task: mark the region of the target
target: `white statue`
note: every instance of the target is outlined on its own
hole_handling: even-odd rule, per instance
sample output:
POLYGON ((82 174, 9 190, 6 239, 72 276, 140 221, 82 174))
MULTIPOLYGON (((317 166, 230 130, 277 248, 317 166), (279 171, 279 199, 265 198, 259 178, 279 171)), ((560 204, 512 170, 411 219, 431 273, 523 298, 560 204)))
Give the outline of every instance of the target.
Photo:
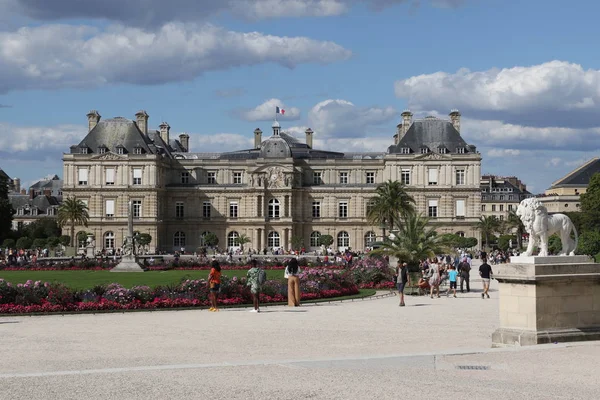
POLYGON ((539 256, 548 256, 548 239, 551 235, 556 233, 560 235, 562 245, 562 249, 559 255, 573 255, 578 243, 578 236, 576 228, 568 216, 561 214, 548 215, 546 207, 536 198, 529 198, 522 201, 518 207, 516 213, 520 218, 523 223, 528 234, 530 235, 528 246, 524 256, 532 256, 535 244, 539 241, 539 256), (571 239, 571 232, 574 232, 575 240, 571 239))

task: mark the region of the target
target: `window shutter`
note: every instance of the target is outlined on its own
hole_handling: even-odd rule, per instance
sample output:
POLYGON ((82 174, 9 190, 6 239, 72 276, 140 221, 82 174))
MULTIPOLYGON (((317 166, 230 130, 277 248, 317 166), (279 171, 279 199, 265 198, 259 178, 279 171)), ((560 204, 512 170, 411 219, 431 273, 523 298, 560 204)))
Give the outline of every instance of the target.
POLYGON ((86 168, 81 168, 79 169, 78 169, 79 181, 82 182, 88 181, 88 169, 86 168))
POLYGON ((107 168, 106 171, 106 182, 109 183, 114 183, 114 180, 115 172, 114 168, 107 168))
POLYGON ((456 216, 460 217, 464 217, 465 215, 465 200, 461 200, 456 200, 456 216))
POLYGON ((436 199, 432 199, 428 200, 428 206, 431 207, 437 207, 438 205, 438 200, 436 199))
POLYGON ((141 179, 142 177, 142 170, 137 168, 135 169, 133 169, 133 178, 137 178, 141 179))
POLYGON ((115 203, 115 201, 113 200, 106 200, 106 215, 114 215, 115 203))
POLYGON ((431 183, 437 183, 438 179, 438 172, 437 168, 429 168, 428 171, 428 181, 431 183))

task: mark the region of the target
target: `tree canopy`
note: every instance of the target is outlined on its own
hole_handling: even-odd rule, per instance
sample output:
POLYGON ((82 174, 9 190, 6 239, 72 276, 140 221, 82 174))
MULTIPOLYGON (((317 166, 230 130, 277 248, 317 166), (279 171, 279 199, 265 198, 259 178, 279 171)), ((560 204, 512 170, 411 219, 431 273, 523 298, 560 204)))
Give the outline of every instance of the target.
POLYGON ((415 200, 407 193, 404 185, 399 181, 389 180, 378 185, 376 189, 376 196, 370 202, 367 216, 371 224, 382 225, 390 230, 398 228, 402 219, 403 218, 415 212, 415 200))
POLYGON ((580 196, 580 206, 581 212, 584 216, 584 230, 600 229, 600 173, 596 173, 591 178, 588 186, 586 192, 580 196))
POLYGON ((87 205, 80 200, 75 198, 68 198, 63 201, 61 206, 59 207, 57 221, 60 227, 70 224, 70 230, 71 246, 74 246, 73 241, 75 238, 75 225, 81 225, 87 227, 89 218, 88 209, 87 205))
POLYGON ((0 178, 0 241, 1 241, 8 237, 11 231, 12 227, 12 221, 15 211, 10 203, 8 196, 8 185, 9 183, 6 177, 3 174, 0 178))

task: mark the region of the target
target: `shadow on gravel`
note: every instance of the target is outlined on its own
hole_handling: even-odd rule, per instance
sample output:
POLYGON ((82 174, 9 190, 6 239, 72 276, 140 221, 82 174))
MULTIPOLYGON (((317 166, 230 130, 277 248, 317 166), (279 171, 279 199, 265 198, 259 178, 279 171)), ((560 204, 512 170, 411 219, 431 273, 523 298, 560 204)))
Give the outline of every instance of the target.
POLYGON ((306 312, 309 310, 300 310, 295 309, 291 310, 268 310, 262 311, 261 309, 260 313, 280 313, 284 312, 291 313, 297 313, 306 312))
POLYGON ((11 323, 13 324, 20 323, 20 321, 0 321, 0 324, 11 324, 11 323))

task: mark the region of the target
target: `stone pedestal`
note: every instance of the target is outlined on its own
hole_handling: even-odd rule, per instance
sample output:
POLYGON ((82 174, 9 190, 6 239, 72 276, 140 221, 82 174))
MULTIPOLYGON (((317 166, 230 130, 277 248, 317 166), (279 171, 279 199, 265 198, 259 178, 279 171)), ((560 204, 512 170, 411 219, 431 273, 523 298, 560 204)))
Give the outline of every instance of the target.
POLYGON ((119 264, 110 270, 110 272, 144 272, 141 266, 136 262, 135 257, 130 255, 131 256, 123 256, 119 264))
POLYGON ((86 248, 86 257, 90 259, 93 259, 95 256, 95 246, 90 246, 89 244, 86 248))
POLYGON ((550 256, 546 257, 511 257, 511 263, 494 266, 495 277, 499 283, 499 296, 500 328, 492 334, 492 347, 533 345, 546 343, 594 340, 600 340, 600 264, 593 263, 587 256, 550 256))

